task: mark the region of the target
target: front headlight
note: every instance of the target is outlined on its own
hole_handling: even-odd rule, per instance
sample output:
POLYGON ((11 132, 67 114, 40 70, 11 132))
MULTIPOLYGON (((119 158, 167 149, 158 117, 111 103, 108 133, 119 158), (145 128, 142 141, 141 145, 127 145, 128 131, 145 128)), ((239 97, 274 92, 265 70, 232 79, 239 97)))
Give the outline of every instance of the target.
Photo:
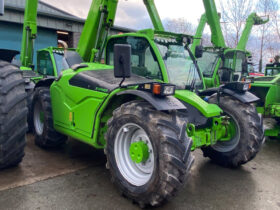
POLYGON ((170 95, 174 95, 175 93, 175 86, 171 85, 173 86, 166 85, 164 86, 163 87, 163 95, 167 95, 165 96, 170 95))
POLYGON ((250 83, 245 83, 243 86, 243 91, 248 91, 250 88, 250 83))

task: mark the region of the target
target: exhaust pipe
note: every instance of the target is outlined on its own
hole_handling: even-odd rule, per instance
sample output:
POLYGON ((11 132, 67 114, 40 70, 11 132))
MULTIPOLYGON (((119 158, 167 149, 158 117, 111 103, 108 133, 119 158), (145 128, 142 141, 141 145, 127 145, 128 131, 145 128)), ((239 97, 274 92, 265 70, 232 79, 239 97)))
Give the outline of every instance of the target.
POLYGON ((3 16, 4 14, 4 0, 0 0, 0 16, 3 16))

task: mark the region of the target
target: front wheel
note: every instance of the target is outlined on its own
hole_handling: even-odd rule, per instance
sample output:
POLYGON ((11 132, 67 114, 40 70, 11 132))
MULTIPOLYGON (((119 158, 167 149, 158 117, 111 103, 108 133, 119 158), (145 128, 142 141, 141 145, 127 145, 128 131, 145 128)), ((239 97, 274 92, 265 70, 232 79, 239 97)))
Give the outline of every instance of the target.
POLYGON ((214 145, 207 147, 202 148, 205 157, 209 157, 211 159, 215 162, 223 166, 228 167, 237 167, 248 162, 253 159, 260 150, 264 137, 263 122, 261 118, 258 114, 254 105, 252 104, 245 104, 229 96, 220 96, 220 100, 219 105, 217 99, 217 95, 215 94, 209 98, 209 102, 214 104, 218 104, 226 116, 227 115, 229 118, 229 131, 233 137, 228 141, 222 141, 218 142, 214 145))
POLYGON ((122 106, 114 111, 113 116, 108 122, 108 130, 106 135, 107 143, 105 151, 108 160, 107 165, 112 175, 112 179, 123 195, 131 199, 142 207, 149 205, 153 206, 157 206, 162 204, 176 193, 183 185, 189 172, 189 170, 193 162, 193 157, 190 152, 192 141, 186 135, 184 123, 176 116, 176 113, 168 114, 157 111, 146 102, 140 101, 133 101, 122 105, 122 106))
POLYGON ((51 102, 50 92, 48 87, 40 87, 35 89, 34 96, 32 103, 32 110, 33 132, 35 136, 35 141, 36 145, 45 149, 52 148, 56 148, 60 147, 66 142, 67 138, 67 137, 55 131, 54 127, 53 126, 53 120, 51 102))

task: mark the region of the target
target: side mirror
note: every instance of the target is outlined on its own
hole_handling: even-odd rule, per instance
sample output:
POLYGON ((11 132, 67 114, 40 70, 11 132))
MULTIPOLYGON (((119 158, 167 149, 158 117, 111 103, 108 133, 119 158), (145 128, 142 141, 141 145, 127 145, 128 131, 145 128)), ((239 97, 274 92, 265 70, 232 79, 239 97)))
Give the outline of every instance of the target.
POLYGON ((195 51, 195 57, 197 58, 201 58, 203 55, 203 49, 204 49, 202 45, 198 45, 200 46, 196 46, 195 51))
POLYGON ((0 16, 4 15, 4 0, 0 0, 0 16))
POLYGON ((243 61, 242 64, 242 74, 249 72, 248 71, 248 65, 247 61, 243 61))
POLYGON ((117 78, 124 78, 122 79, 129 78, 131 75, 131 46, 126 44, 115 44, 114 47, 114 76, 117 78))

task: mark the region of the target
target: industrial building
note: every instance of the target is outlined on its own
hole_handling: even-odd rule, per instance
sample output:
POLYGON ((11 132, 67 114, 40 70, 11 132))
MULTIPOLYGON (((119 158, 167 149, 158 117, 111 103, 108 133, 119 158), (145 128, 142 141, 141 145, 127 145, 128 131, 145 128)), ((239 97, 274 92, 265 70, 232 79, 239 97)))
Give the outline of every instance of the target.
MULTIPOLYGON (((35 41, 35 51, 50 46, 57 46, 57 41, 62 40, 67 42, 69 47, 76 47, 82 30, 83 26, 85 20, 68 13, 43 2, 39 1, 38 8, 38 35, 35 41)), ((22 32, 24 16, 25 0, 5 0, 5 15, 0 17, 0 48, 5 49, 11 49, 20 51, 21 47, 22 32)), ((128 29, 118 27, 114 27, 110 33, 115 34, 121 32, 127 32, 128 29)), ((36 64, 36 53, 34 61, 36 64)))

